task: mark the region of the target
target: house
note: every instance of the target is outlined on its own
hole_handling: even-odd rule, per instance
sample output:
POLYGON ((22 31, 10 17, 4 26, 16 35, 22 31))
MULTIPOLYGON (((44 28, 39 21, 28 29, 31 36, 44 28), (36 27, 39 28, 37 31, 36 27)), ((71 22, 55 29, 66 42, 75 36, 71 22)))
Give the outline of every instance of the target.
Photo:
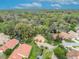
POLYGON ((4 34, 5 33, 0 33, 0 45, 2 45, 11 39, 10 38, 9 36, 4 34))
POLYGON ((48 50, 54 49, 57 47, 52 45, 51 45, 47 43, 40 43, 36 45, 40 48, 45 48, 50 49, 48 50))
POLYGON ((13 52, 8 59, 18 59, 27 58, 28 59, 30 54, 30 52, 32 48, 33 47, 27 44, 20 44, 20 46, 13 51, 13 52))
POLYGON ((53 39, 57 39, 58 35, 60 34, 57 33, 53 33, 52 36, 53 39))
POLYGON ((65 32, 61 32, 60 34, 59 32, 59 38, 64 39, 69 39, 70 38, 69 34, 65 32))
POLYGON ((79 46, 79 43, 71 42, 67 42, 63 40, 62 43, 63 46, 66 47, 71 47, 76 46, 74 47, 79 46))
POLYGON ((75 32, 71 30, 72 31, 67 32, 63 32, 52 34, 53 39, 56 39, 57 37, 61 39, 69 39, 73 40, 74 39, 79 40, 79 31, 78 30, 75 32))
POLYGON ((0 52, 3 52, 10 48, 11 49, 13 49, 19 42, 19 41, 15 39, 11 39, 13 40, 10 40, 2 46, 0 48, 0 52))
POLYGON ((77 39, 79 38, 79 34, 78 33, 73 31, 70 31, 68 32, 71 39, 74 39, 72 38, 77 39))
POLYGON ((36 44, 40 43, 44 43, 45 42, 45 38, 41 35, 37 35, 34 39, 34 40, 36 44))
POLYGON ((79 59, 79 51, 71 50, 69 51, 68 51, 66 55, 67 57, 67 59, 79 59))

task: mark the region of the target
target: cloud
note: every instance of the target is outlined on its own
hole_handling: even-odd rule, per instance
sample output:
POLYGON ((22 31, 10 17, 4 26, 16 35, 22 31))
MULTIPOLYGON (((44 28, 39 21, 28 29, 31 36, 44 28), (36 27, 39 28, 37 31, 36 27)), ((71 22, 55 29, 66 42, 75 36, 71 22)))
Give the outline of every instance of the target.
POLYGON ((65 0, 61 2, 58 2, 59 4, 64 5, 68 5, 73 4, 74 5, 78 5, 79 3, 78 1, 73 0, 65 1, 65 0))
POLYGON ((61 5, 59 4, 51 4, 52 7, 61 7, 61 5))
POLYGON ((45 1, 50 2, 53 0, 37 0, 43 2, 45 1))
POLYGON ((72 2, 61 2, 58 4, 65 5, 71 5, 69 4, 78 5, 79 3, 74 1, 72 2))
POLYGON ((21 7, 17 6, 15 7, 13 8, 15 9, 23 9, 21 7))
POLYGON ((78 2, 74 1, 73 0, 72 4, 77 5, 79 4, 78 2))
MULTIPOLYGON (((71 2, 76 0, 37 0, 40 1, 47 1, 58 2, 71 2)), ((78 1, 79 0, 77 0, 77 1, 78 1)))
POLYGON ((34 8, 32 7, 36 8, 34 7, 38 8, 41 8, 42 6, 42 4, 41 3, 33 2, 32 3, 24 4, 20 4, 17 6, 15 7, 18 8, 34 8))
POLYGON ((59 4, 64 5, 68 5, 72 3, 68 2, 59 2, 59 4))
POLYGON ((46 2, 54 2, 67 5, 72 4, 76 4, 74 5, 79 4, 79 0, 37 0, 35 1, 46 2))
POLYGON ((55 9, 60 9, 62 6, 59 4, 51 4, 51 6, 55 9))

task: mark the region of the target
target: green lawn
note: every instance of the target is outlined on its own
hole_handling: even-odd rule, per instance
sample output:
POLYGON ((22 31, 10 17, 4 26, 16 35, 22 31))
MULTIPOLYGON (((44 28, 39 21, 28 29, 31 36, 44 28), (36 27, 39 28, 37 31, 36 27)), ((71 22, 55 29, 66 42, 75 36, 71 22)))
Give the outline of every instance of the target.
POLYGON ((0 59, 7 59, 6 55, 4 53, 0 53, 0 59))
POLYGON ((33 42, 29 43, 32 45, 32 50, 30 54, 30 58, 28 59, 36 59, 37 55, 41 52, 41 49, 33 42))

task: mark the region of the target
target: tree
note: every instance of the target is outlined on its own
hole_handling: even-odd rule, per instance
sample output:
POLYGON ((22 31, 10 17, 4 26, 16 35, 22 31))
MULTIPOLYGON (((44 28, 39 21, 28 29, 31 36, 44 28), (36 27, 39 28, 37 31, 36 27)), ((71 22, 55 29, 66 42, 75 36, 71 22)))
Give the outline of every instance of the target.
POLYGON ((54 52, 56 56, 60 59, 67 59, 66 56, 66 50, 64 48, 58 47, 55 49, 54 48, 54 52))
POLYGON ((44 49, 43 54, 43 59, 51 59, 53 54, 53 51, 47 50, 49 49, 44 49))
POLYGON ((3 53, 7 56, 8 56, 14 51, 12 49, 8 49, 3 53))
POLYGON ((34 30, 31 24, 21 23, 17 23, 15 27, 15 31, 17 31, 18 32, 20 36, 19 36, 21 40, 24 39, 30 38, 33 37, 34 33, 34 30))
POLYGON ((0 22, 4 22, 3 18, 0 16, 0 22))

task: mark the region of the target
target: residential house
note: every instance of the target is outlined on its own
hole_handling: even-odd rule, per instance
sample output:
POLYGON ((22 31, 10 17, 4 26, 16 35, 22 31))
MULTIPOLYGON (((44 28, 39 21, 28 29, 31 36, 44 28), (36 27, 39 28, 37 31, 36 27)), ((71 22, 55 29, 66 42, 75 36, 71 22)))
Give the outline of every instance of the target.
POLYGON ((50 50, 56 48, 58 46, 54 46, 47 43, 39 43, 37 46, 40 48, 46 48, 50 50))
POLYGON ((13 49, 19 42, 19 41, 15 39, 11 39, 13 40, 10 40, 2 46, 0 48, 0 52, 3 52, 7 50, 8 49, 13 49))
POLYGON ((44 43, 45 42, 45 38, 41 35, 37 35, 34 39, 34 40, 36 44, 40 43, 44 43))
POLYGON ((4 34, 5 33, 0 33, 0 45, 2 45, 11 39, 10 38, 9 36, 4 34))
POLYGON ((69 32, 70 39, 79 39, 79 34, 78 33, 73 31, 69 31, 68 34, 69 32))
POLYGON ((66 47, 71 47, 76 46, 74 47, 79 46, 79 43, 71 42, 67 42, 63 40, 62 43, 63 46, 66 47))
POLYGON ((61 32, 60 34, 59 32, 59 38, 64 39, 69 39, 70 38, 69 34, 65 32, 61 32))
POLYGON ((71 50, 69 51, 68 51, 66 55, 67 57, 67 59, 79 59, 79 51, 71 50))
POLYGON ((28 59, 29 58, 30 52, 32 48, 33 47, 27 44, 20 44, 20 46, 13 51, 13 52, 8 59, 20 59, 24 58, 28 59))

